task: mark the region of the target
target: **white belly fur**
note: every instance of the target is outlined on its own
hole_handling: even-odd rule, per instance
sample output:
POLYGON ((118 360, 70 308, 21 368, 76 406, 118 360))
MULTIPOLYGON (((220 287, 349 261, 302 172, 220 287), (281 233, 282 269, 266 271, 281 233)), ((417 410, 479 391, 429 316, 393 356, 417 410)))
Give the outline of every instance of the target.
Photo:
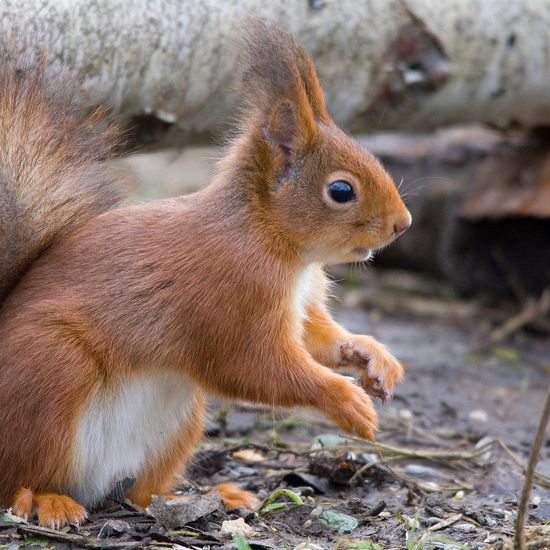
POLYGON ((295 310, 298 314, 299 320, 301 323, 306 317, 307 311, 307 307, 310 303, 318 290, 319 268, 316 264, 307 267, 299 272, 295 285, 294 294, 294 304, 295 310))
POLYGON ((76 485, 69 489, 69 494, 85 505, 91 506, 99 502, 109 494, 116 482, 129 478, 136 478, 149 459, 161 452, 168 445, 183 423, 187 422, 195 402, 194 395, 196 387, 190 379, 176 372, 160 371, 159 372, 140 375, 115 391, 104 392, 93 397, 78 427, 74 460, 74 464, 77 480, 76 485))

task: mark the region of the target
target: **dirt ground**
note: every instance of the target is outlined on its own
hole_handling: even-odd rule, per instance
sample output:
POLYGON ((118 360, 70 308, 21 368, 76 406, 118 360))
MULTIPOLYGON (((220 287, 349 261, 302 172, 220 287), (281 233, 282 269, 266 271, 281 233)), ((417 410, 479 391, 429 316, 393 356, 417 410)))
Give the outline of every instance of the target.
MULTIPOLYGON (((0 547, 178 548, 341 549, 502 548, 513 532, 517 496, 522 483, 522 463, 526 459, 536 426, 550 370, 550 345, 545 335, 520 333, 507 343, 487 344, 494 317, 504 318, 509 311, 457 299, 445 285, 408 273, 367 268, 351 275, 337 287, 341 302, 336 302, 335 316, 354 332, 373 334, 387 345, 407 366, 407 378, 388 405, 379 405, 382 420, 379 438, 374 445, 349 438, 324 418, 309 411, 276 412, 213 402, 207 436, 181 488, 183 506, 190 503, 197 517, 186 516, 175 503, 160 502, 148 513, 119 498, 91 515, 89 523, 57 532, 14 521, 7 513, 0 517, 0 547), (265 499, 280 489, 290 489, 258 512, 226 512, 217 499, 203 496, 213 484, 233 480, 265 499), (242 518, 249 527, 247 543, 222 535, 224 522, 242 518)), ((541 475, 534 489, 528 526, 533 548, 550 548, 550 447, 547 440, 537 469, 541 475)))

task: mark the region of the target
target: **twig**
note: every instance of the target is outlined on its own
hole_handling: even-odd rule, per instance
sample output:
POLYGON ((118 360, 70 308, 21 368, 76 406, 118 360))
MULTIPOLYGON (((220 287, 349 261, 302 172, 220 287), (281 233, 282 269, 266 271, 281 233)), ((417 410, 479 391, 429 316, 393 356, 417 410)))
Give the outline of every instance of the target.
POLYGON ((112 542, 94 540, 93 538, 87 537, 80 535, 65 533, 64 532, 36 526, 19 524, 17 528, 21 534, 42 537, 82 547, 102 549, 113 548, 128 549, 142 546, 142 541, 112 542))
POLYGON ((418 458, 434 460, 470 460, 479 456, 491 448, 495 444, 495 440, 491 440, 479 448, 469 451, 434 451, 397 447, 384 444, 377 442, 375 443, 362 440, 353 436, 347 435, 348 438, 362 442, 371 448, 370 450, 379 452, 383 455, 398 456, 410 458, 418 458))
MULTIPOLYGON (((502 441, 502 440, 498 439, 496 440, 499 445, 510 457, 516 465, 520 467, 523 473, 525 474, 527 469, 527 464, 519 457, 502 441)), ((539 472, 535 471, 534 476, 535 481, 546 488, 550 488, 550 476, 545 475, 539 472)))
POLYGON ((384 465, 389 462, 393 460, 397 460, 402 457, 397 456, 392 457, 387 457, 378 461, 370 462, 360 467, 353 475, 349 480, 348 483, 351 486, 360 481, 368 470, 376 466, 384 465))
POLYGON ((499 247, 494 246, 490 248, 490 252, 493 258, 505 279, 510 289, 519 303, 523 303, 526 301, 528 294, 520 278, 510 265, 503 250, 499 247))
POLYGON ((536 465, 539 457, 540 451, 545 435, 546 429, 550 416, 550 386, 546 396, 543 410, 532 446, 525 476, 525 478, 518 509, 515 534, 515 546, 517 550, 523 550, 525 547, 524 532, 530 497, 536 465))
POLYGON ((550 288, 546 288, 542 293, 538 300, 527 300, 520 312, 509 319, 491 332, 490 337, 491 342, 495 343, 503 341, 512 334, 538 318, 544 316, 550 309, 550 288))
POLYGON ((442 520, 435 524, 428 527, 428 531, 435 531, 444 529, 452 525, 457 522, 463 517, 463 513, 458 513, 450 516, 442 520))

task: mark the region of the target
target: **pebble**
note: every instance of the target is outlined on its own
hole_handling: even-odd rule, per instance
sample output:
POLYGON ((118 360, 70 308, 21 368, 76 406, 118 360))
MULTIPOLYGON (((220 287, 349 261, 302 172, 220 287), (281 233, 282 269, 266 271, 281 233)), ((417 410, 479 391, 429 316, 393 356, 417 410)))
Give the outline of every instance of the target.
POLYGON ((465 494, 463 490, 460 490, 454 495, 454 499, 457 500, 461 500, 463 499, 465 494))
POLYGON ((320 506, 315 507, 310 513, 310 517, 315 519, 318 518, 319 518, 323 511, 323 508, 320 506))
POLYGON ((531 504, 536 507, 537 507, 540 505, 541 501, 541 497, 537 495, 535 496, 533 496, 531 500, 531 504))
POLYGON ((304 542, 295 547, 294 550, 322 550, 324 549, 320 546, 316 544, 309 542, 304 542))
POLYGON ((409 464, 404 468, 404 472, 409 475, 421 477, 434 477, 438 475, 438 472, 434 469, 430 467, 418 464, 409 464))
POLYGON ((107 538, 111 536, 127 532, 130 528, 130 526, 127 522, 120 520, 109 520, 103 524, 98 534, 98 538, 103 539, 107 538))
POLYGON ((478 410, 473 410, 469 415, 469 419, 474 422, 481 423, 486 423, 488 420, 488 414, 485 410, 481 409, 476 409, 478 410))
POLYGON ((407 420, 412 420, 413 416, 413 414, 411 410, 407 409, 402 409, 399 411, 399 415, 402 419, 407 420))
POLYGON ((476 531, 476 527, 472 524, 468 523, 464 523, 460 524, 454 524, 453 529, 463 533, 472 533, 476 531))
POLYGON ((235 535, 240 534, 247 538, 255 537, 255 533, 252 527, 245 522, 243 518, 239 518, 235 520, 227 520, 222 522, 221 528, 219 533, 222 538, 230 539, 234 538, 235 535))
POLYGON ((315 491, 312 487, 308 486, 301 486, 303 487, 298 487, 296 488, 296 492, 301 496, 306 497, 315 495, 315 491))
POLYGON ((312 523, 313 523, 311 519, 309 519, 304 522, 303 527, 307 529, 307 528, 311 527, 312 523))
POLYGON ((426 481, 424 484, 424 490, 431 491, 435 492, 440 490, 440 488, 439 484, 433 481, 426 481))
POLYGON ((265 461, 265 457, 260 453, 252 449, 242 449, 242 450, 234 452, 232 456, 233 458, 247 462, 261 462, 265 461))

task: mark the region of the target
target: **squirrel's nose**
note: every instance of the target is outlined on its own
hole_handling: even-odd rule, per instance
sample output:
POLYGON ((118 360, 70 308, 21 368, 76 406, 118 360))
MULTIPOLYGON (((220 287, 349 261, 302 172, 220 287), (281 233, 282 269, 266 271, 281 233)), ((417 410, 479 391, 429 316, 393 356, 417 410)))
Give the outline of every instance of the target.
POLYGON ((411 225, 412 221, 412 218, 409 212, 407 211, 405 216, 393 223, 393 231, 392 235, 396 238, 403 234, 411 225))

